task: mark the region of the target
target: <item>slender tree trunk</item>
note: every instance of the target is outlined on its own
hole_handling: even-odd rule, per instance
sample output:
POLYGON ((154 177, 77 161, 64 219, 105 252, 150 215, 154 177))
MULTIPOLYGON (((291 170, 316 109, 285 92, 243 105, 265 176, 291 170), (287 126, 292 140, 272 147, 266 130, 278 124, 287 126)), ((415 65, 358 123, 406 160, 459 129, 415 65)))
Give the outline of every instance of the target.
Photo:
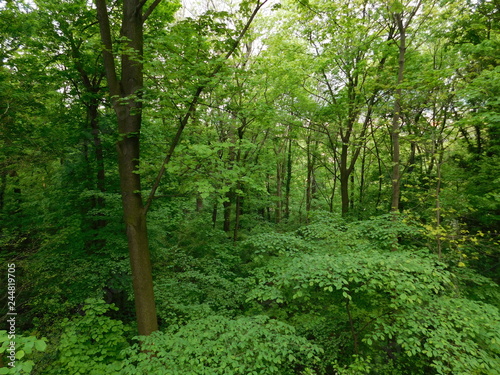
POLYGON ((365 174, 366 154, 366 146, 363 146, 363 152, 361 160, 360 184, 359 189, 359 203, 362 208, 363 201, 363 197, 365 188, 365 174))
MULTIPOLYGON (((268 196, 272 196, 271 188, 270 183, 271 179, 271 175, 267 174, 266 183, 266 187, 268 195, 268 196)), ((265 210, 265 218, 269 221, 271 221, 271 213, 270 202, 266 205, 265 210)))
POLYGON ((350 209, 353 210, 354 210, 354 203, 355 201, 354 196, 355 192, 354 187, 354 177, 355 179, 354 173, 351 172, 350 177, 351 190, 350 195, 351 193, 350 202, 350 209))
POLYGON ((436 237, 437 243, 438 257, 440 260, 442 256, 441 223, 441 204, 440 200, 441 184, 441 169, 442 161, 440 160, 437 164, 437 173, 436 196, 436 228, 437 232, 436 237))
POLYGON ((212 218, 213 228, 216 228, 217 216, 218 209, 218 205, 217 202, 215 202, 213 207, 212 214, 212 218))
POLYGON ((224 217, 223 230, 228 234, 231 230, 231 208, 233 200, 234 195, 232 190, 226 193, 226 198, 227 200, 223 202, 224 212, 224 217))
POLYGON ((315 178, 314 173, 315 165, 314 148, 311 147, 313 142, 310 134, 307 138, 307 170, 306 193, 306 222, 308 219, 308 213, 312 208, 312 203, 315 193, 315 178))
MULTIPOLYGON (((98 123, 98 105, 99 103, 97 99, 92 99, 88 107, 89 119, 93 142, 97 170, 96 177, 96 186, 99 192, 103 194, 106 190, 105 185, 105 171, 103 151, 102 141, 99 135, 100 131, 98 123)), ((102 213, 99 213, 100 219, 94 221, 93 229, 97 230, 106 226, 108 222, 102 218, 102 213)), ((102 195, 97 197, 96 202, 96 208, 101 209, 105 208, 105 202, 102 195)))
POLYGON ((400 182, 401 178, 400 171, 400 141, 399 136, 400 132, 401 112, 401 107, 402 91, 401 84, 404 78, 406 46, 406 29, 403 24, 402 15, 398 13, 394 15, 399 31, 399 56, 398 60, 399 64, 398 68, 397 85, 395 92, 395 96, 391 132, 392 154, 392 186, 391 209, 392 212, 399 212, 400 192, 400 182))
MULTIPOLYGON (((235 220, 233 232, 233 242, 236 242, 238 238, 239 229, 240 225, 240 221, 242 205, 242 197, 238 194, 236 194, 235 201, 235 220)), ((238 189, 242 189, 239 183, 238 185, 238 189)))
POLYGON ((341 211, 343 216, 347 215, 349 208, 349 186, 348 188, 349 180, 349 171, 347 165, 347 161, 348 145, 345 143, 343 143, 341 151, 340 166, 340 180, 341 202, 341 211))
POLYGON ((200 196, 199 195, 196 199, 196 212, 201 212, 203 209, 203 198, 200 196))
POLYGON ((287 159, 286 181, 285 182, 285 219, 289 219, 290 215, 290 194, 291 190, 292 168, 292 138, 290 137, 288 142, 287 159))
POLYGON ((0 181, 0 213, 3 211, 5 198, 5 193, 7 185, 7 172, 2 168, 1 172, 0 181))
MULTIPOLYGON (((279 160, 277 161, 276 170, 276 203, 275 220, 276 224, 281 222, 283 207, 282 195, 283 175, 283 171, 284 167, 282 162, 283 161, 279 160)), ((278 158, 279 158, 280 155, 278 154, 278 158)))
POLYGON ((382 164, 379 150, 377 142, 375 137, 374 130, 372 130, 372 138, 373 140, 376 157, 378 169, 378 184, 377 199, 375 205, 375 209, 379 206, 382 194, 383 178, 382 164))
POLYGON ((333 180, 333 184, 331 196, 330 197, 329 212, 333 213, 333 208, 335 195, 337 184, 336 168, 334 169, 335 173, 333 180))

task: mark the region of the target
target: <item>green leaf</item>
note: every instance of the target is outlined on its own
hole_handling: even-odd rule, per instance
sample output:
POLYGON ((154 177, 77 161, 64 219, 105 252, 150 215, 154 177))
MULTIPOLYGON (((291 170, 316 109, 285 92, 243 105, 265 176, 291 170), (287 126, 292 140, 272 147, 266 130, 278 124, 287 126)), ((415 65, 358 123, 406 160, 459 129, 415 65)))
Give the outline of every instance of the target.
POLYGON ((39 351, 45 351, 45 350, 47 346, 46 342, 43 340, 37 340, 35 343, 35 348, 39 351))
POLYGON ((24 350, 18 350, 20 351, 16 352, 16 356, 15 354, 16 359, 22 359, 25 355, 25 354, 24 350))

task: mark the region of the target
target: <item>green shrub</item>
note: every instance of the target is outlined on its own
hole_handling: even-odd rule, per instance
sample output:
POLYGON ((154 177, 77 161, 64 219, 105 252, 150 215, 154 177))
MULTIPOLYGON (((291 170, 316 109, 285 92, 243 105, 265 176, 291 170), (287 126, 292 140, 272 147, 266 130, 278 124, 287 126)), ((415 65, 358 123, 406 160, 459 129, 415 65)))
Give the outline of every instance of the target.
POLYGON ((317 356, 322 350, 305 339, 296 335, 294 328, 286 324, 264 316, 244 317, 233 320, 220 316, 212 316, 207 318, 191 322, 181 328, 176 332, 156 332, 149 336, 141 338, 142 345, 137 344, 127 351, 128 355, 125 368, 121 374, 190 375, 216 375, 220 374, 245 375, 269 374, 290 375, 306 370, 308 366, 313 366, 317 360, 317 356))
POLYGON ((47 345, 45 339, 38 339, 34 336, 27 336, 16 334, 15 338, 8 334, 8 332, 4 330, 0 330, 0 356, 3 357, 6 367, 0 367, 0 374, 30 374, 34 366, 33 360, 28 359, 32 354, 34 350, 39 351, 45 351, 47 345), (11 342, 15 342, 15 353, 9 351, 10 345, 11 342), (12 361, 9 357, 13 353, 15 357, 15 361, 12 361), (14 367, 8 364, 14 362, 14 367))
MULTIPOLYGON (((349 336, 348 344, 335 350, 329 349, 327 353, 338 354, 338 359, 345 361, 339 365, 350 365, 351 354, 358 354, 365 358, 371 356, 375 364, 369 363, 374 372, 379 365, 394 357, 394 365, 402 370, 404 374, 436 373, 441 374, 497 374, 500 367, 500 314, 494 306, 459 298, 454 283, 454 277, 442 263, 426 252, 412 252, 360 251, 347 254, 332 255, 321 253, 316 253, 278 259, 256 272, 260 284, 250 293, 250 299, 254 299, 269 307, 268 313, 273 315, 284 310, 287 314, 280 313, 281 318, 290 321, 302 331, 307 331, 315 315, 319 327, 325 317, 336 322, 330 333, 332 338, 349 336)), ((336 358, 329 357, 325 362, 333 362, 336 358)))
POLYGON ((128 346, 125 335, 128 330, 121 321, 114 320, 104 315, 109 309, 116 309, 113 305, 108 305, 103 301, 95 299, 87 299, 84 308, 85 315, 71 320, 66 319, 63 323, 63 332, 57 350, 57 360, 52 364, 49 374, 54 375, 79 375, 88 375, 117 374, 122 365, 123 354, 122 350, 128 346))

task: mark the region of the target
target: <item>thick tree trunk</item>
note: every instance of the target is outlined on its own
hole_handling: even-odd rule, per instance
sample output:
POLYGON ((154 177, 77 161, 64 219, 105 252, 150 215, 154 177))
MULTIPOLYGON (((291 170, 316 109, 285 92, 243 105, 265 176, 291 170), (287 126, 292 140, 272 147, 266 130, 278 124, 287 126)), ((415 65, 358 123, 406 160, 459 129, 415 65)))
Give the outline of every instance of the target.
POLYGON ((153 292, 152 271, 148 242, 146 218, 141 195, 140 175, 137 171, 139 156, 139 142, 138 131, 141 119, 139 114, 131 115, 130 111, 137 110, 137 106, 129 106, 119 109, 119 133, 123 135, 117 144, 119 170, 122 199, 132 274, 135 303, 139 335, 147 335, 158 329, 154 296, 153 292))
POLYGON ((105 0, 96 0, 102 42, 104 46, 103 55, 107 78, 117 119, 119 138, 117 145, 120 185, 132 275, 138 330, 139 335, 148 335, 158 329, 156 310, 154 297, 146 218, 141 195, 141 177, 137 171, 140 153, 140 145, 139 138, 141 126, 142 112, 141 92, 143 87, 143 68, 142 64, 143 48, 143 21, 141 0, 124 0, 121 34, 127 42, 127 48, 135 53, 125 53, 121 55, 121 78, 118 80, 114 58, 111 53, 112 47, 111 33, 105 0))

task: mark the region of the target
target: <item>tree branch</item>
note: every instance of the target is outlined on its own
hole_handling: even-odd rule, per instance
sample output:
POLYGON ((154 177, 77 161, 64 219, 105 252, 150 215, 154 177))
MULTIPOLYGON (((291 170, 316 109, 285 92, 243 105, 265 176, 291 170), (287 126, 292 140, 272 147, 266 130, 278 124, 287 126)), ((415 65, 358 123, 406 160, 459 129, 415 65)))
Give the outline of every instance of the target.
POLYGON ((153 185, 152 189, 144 207, 145 214, 147 214, 152 202, 155 197, 155 194, 159 186, 161 179, 165 172, 166 167, 169 163, 177 145, 179 142, 183 131, 188 122, 189 119, 194 112, 198 101, 205 87, 199 87, 196 92, 191 102, 187 112, 181 120, 175 136, 172 142, 153 185))
MULTIPOLYGON (((155 0, 144 13, 142 17, 142 22, 144 23, 154 10, 159 4, 162 0, 155 0)), ((139 8, 142 8, 145 4, 146 0, 142 0, 139 6, 139 8)))
MULTIPOLYGON (((198 87, 192 100, 184 116, 180 119, 180 123, 176 133, 156 178, 149 196, 144 207, 144 213, 147 214, 154 198, 162 177, 165 173, 166 167, 170 161, 176 147, 180 140, 182 133, 190 118, 193 115, 199 100, 208 83, 222 68, 225 62, 233 55, 250 26, 257 13, 268 0, 261 1, 263 2, 258 1, 257 5, 249 18, 247 22, 230 49, 226 54, 223 59, 215 68, 205 81, 206 83, 198 87)), ((155 0, 155 1, 150 8, 156 3, 158 3, 162 0, 155 0)), ((95 0, 99 2, 103 0, 95 0)))
POLYGON ((120 86, 117 78, 115 62, 112 52, 112 43, 110 23, 105 0, 95 0, 97 11, 97 16, 98 16, 101 39, 104 46, 103 51, 103 57, 107 80, 113 103, 120 94, 120 86))

